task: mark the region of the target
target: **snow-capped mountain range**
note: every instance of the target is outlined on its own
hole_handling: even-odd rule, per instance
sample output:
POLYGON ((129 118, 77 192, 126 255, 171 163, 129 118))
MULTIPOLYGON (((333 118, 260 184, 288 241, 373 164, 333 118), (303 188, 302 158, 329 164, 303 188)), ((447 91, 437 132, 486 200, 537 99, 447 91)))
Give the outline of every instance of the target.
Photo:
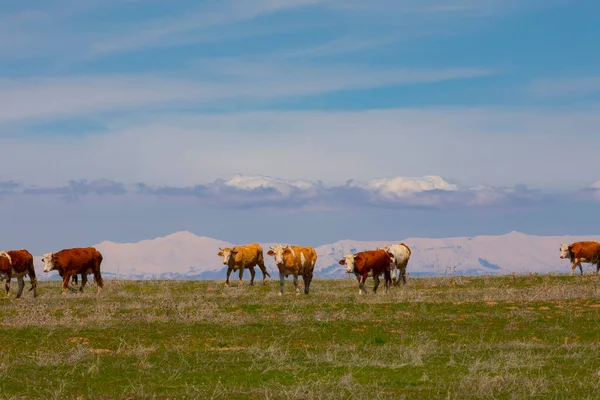
MULTIPOLYGON (((497 275, 534 272, 545 273, 551 272, 570 273, 570 262, 559 258, 559 244, 585 240, 600 240, 600 236, 541 236, 529 235, 513 231, 505 235, 445 238, 402 238, 386 241, 367 241, 345 240, 316 247, 318 258, 314 277, 327 278, 337 278, 346 276, 345 269, 337 263, 347 253, 373 249, 394 243, 404 242, 411 248, 412 254, 407 270, 411 276, 460 275, 497 275)), ((141 279, 224 279, 226 270, 218 253, 220 247, 233 247, 232 243, 198 235, 183 230, 163 237, 131 243, 102 242, 94 246, 104 255, 102 269, 104 278, 141 279)), ((278 276, 274 260, 266 254, 271 243, 260 243, 264 250, 266 267, 275 280, 278 276)), ((34 261, 39 279, 58 279, 58 273, 44 274, 40 256, 35 256, 34 261)), ((257 279, 262 279, 262 273, 257 270, 257 279)), ((244 280, 249 279, 250 274, 245 272, 244 280)), ((583 263, 584 269, 593 267, 583 263)), ((238 278, 236 273, 231 276, 238 278)))

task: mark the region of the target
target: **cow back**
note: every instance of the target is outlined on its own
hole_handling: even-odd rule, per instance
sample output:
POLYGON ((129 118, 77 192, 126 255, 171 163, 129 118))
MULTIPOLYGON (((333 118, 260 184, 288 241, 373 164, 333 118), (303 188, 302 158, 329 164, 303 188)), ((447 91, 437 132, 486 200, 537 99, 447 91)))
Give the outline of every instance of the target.
POLYGON ((65 249, 53 254, 53 260, 56 267, 61 271, 72 271, 76 273, 84 273, 90 269, 93 271, 99 269, 102 259, 101 253, 93 247, 89 247, 85 248, 77 248, 65 249))
POLYGON ((411 255, 411 251, 409 247, 403 243, 400 244, 389 246, 389 252, 394 255, 394 263, 397 267, 404 266, 408 263, 411 255))
POLYGON ((400 243, 400 246, 404 246, 402 247, 406 248, 407 252, 408 252, 408 256, 410 257, 412 252, 411 251, 410 247, 404 243, 400 243))
POLYGON ((355 271, 361 274, 370 271, 377 274, 390 269, 391 259, 389 255, 385 250, 381 249, 373 250, 358 252, 354 259, 355 267, 355 271))
POLYGON ((249 244, 235 247, 236 252, 235 257, 235 265, 252 266, 258 264, 262 259, 263 256, 262 251, 262 247, 257 243, 252 243, 254 244, 249 244))
POLYGON ((577 258, 584 258, 590 261, 598 261, 600 258, 600 243, 593 241, 582 241, 573 243, 570 247, 570 254, 572 259, 577 258))
POLYGON ((24 249, 19 250, 13 250, 7 251, 11 259, 12 264, 12 268, 15 272, 20 273, 26 272, 31 270, 33 265, 33 257, 31 253, 24 249))
POLYGON ((306 269, 314 268, 316 262, 317 256, 316 251, 312 247, 308 246, 295 246, 289 246, 293 251, 294 263, 297 267, 300 272, 306 269))

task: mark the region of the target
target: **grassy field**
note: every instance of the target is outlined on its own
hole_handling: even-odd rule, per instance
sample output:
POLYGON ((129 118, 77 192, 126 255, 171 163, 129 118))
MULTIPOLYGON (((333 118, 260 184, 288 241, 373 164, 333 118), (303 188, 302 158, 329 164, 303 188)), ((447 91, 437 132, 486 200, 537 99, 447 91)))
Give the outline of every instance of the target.
POLYGON ((38 299, 25 291, 23 300, 2 299, 0 309, 2 356, 0 360, 0 398, 220 398, 224 399, 455 398, 600 398, 600 277, 532 275, 499 277, 452 277, 411 279, 406 286, 359 297, 356 280, 313 280, 311 295, 294 295, 291 282, 286 281, 286 295, 277 296, 278 281, 272 280, 265 286, 224 288, 222 281, 106 281, 105 290, 98 297, 93 282, 83 294, 60 295, 59 282, 42 282, 38 299))

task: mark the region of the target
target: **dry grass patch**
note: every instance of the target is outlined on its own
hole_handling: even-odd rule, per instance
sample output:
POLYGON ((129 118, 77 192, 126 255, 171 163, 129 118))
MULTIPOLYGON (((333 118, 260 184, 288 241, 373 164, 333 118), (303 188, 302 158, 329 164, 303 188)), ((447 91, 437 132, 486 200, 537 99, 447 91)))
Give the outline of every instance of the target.
POLYGON ((264 285, 224 288, 222 282, 120 281, 106 280, 106 289, 98 296, 93 284, 82 294, 60 295, 59 282, 40 282, 40 297, 0 302, 0 337, 7 348, 0 363, 0 371, 3 375, 0 391, 7 398, 299 398, 445 398, 484 397, 509 398, 550 397, 593 398, 598 392, 600 332, 597 328, 600 307, 599 276, 565 277, 546 275, 507 277, 449 277, 410 279, 408 285, 358 296, 355 280, 313 281, 310 295, 278 296, 278 282, 273 280, 264 285))

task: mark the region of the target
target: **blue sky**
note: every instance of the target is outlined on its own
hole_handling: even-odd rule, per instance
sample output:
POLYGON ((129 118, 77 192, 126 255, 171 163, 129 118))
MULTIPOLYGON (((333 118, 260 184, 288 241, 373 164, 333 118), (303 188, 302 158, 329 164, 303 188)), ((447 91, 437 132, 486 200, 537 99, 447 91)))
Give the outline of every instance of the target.
POLYGON ((233 242, 288 241, 315 245, 347 238, 384 240, 416 236, 448 236, 504 233, 514 229, 537 234, 597 234, 600 217, 600 56, 597 49, 600 32, 600 3, 590 1, 436 0, 275 0, 167 1, 65 0, 20 2, 9 0, 0 5, 0 199, 4 224, 0 237, 4 247, 27 247, 37 252, 96 243, 103 240, 136 241, 184 229, 233 242))

